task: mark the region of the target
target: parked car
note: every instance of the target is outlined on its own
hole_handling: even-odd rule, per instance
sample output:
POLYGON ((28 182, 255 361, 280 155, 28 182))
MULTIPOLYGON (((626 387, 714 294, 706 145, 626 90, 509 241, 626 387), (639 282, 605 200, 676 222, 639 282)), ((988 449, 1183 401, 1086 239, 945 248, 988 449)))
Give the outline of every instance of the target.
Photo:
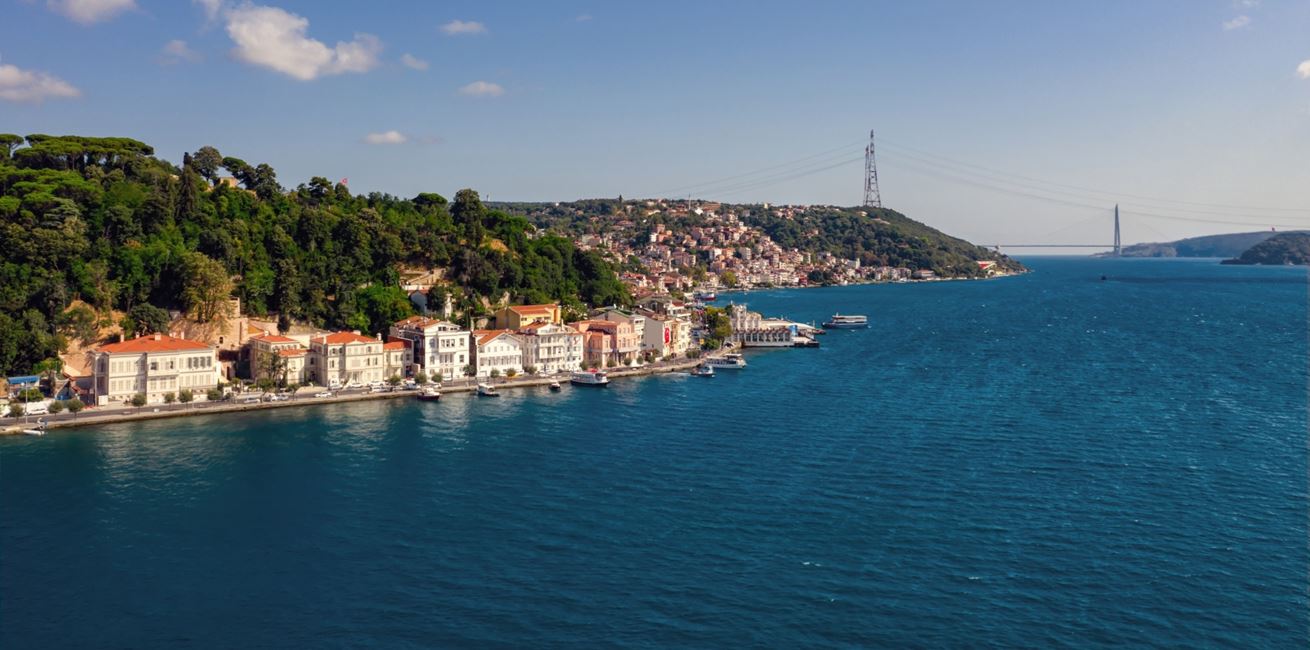
POLYGON ((329 398, 333 396, 333 393, 329 391, 321 391, 314 394, 314 397, 319 398, 329 398))
POLYGON ((255 403, 261 403, 261 396, 248 396, 242 399, 242 403, 248 404, 255 403))
POLYGON ((287 401, 290 399, 290 395, 286 394, 273 394, 268 397, 268 401, 273 402, 287 401))

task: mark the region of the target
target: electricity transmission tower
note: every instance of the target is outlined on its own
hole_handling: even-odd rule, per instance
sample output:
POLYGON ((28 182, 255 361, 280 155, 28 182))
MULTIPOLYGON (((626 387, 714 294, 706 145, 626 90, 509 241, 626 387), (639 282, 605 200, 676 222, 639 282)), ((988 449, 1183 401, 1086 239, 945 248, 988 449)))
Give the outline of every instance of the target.
POLYGON ((874 133, 871 129, 869 142, 865 152, 865 178, 863 207, 882 208, 882 204, 879 189, 875 158, 874 133))

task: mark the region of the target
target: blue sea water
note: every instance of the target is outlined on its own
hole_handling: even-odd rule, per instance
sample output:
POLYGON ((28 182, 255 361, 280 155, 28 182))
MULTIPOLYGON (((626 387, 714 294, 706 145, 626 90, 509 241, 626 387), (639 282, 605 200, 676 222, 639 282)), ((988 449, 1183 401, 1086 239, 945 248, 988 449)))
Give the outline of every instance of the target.
POLYGON ((1307 279, 1305 269, 1218 266, 1213 260, 1032 259, 1030 275, 991 281, 774 291, 732 296, 763 312, 810 322, 838 311, 871 315, 869 330, 830 333, 820 349, 751 352, 747 369, 702 379, 676 375, 616 381, 609 389, 511 390, 495 401, 455 394, 434 405, 399 400, 119 425, 0 440, 0 648, 496 647, 1307 647, 1310 643, 1307 444, 1307 279))

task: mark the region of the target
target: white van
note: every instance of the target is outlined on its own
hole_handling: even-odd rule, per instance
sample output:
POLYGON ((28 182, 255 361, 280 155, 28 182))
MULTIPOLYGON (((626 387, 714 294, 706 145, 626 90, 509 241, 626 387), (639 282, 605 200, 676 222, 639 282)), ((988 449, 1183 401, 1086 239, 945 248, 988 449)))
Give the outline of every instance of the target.
POLYGON ((49 401, 41 401, 39 402, 32 402, 25 405, 25 415, 47 415, 49 412, 49 401))

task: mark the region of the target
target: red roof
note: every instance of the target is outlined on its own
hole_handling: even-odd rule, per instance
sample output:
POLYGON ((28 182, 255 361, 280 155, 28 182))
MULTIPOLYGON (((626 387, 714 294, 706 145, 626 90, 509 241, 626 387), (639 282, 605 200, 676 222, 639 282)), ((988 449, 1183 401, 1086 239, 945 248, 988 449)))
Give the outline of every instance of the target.
POLYGON ((389 341, 383 344, 384 350, 404 350, 407 346, 404 341, 389 341))
POLYGON ((117 343, 106 345, 100 348, 100 352, 112 354, 141 353, 155 353, 209 350, 213 348, 209 345, 201 342, 168 336, 156 333, 117 343))
POLYGON ((341 344, 362 343, 373 343, 378 342, 377 339, 362 335, 356 332, 341 331, 318 336, 313 338, 313 341, 331 345, 341 344))
POLYGON ((295 349, 284 349, 278 351, 279 355, 285 357, 290 357, 301 356, 306 355, 308 351, 302 348, 295 349))

